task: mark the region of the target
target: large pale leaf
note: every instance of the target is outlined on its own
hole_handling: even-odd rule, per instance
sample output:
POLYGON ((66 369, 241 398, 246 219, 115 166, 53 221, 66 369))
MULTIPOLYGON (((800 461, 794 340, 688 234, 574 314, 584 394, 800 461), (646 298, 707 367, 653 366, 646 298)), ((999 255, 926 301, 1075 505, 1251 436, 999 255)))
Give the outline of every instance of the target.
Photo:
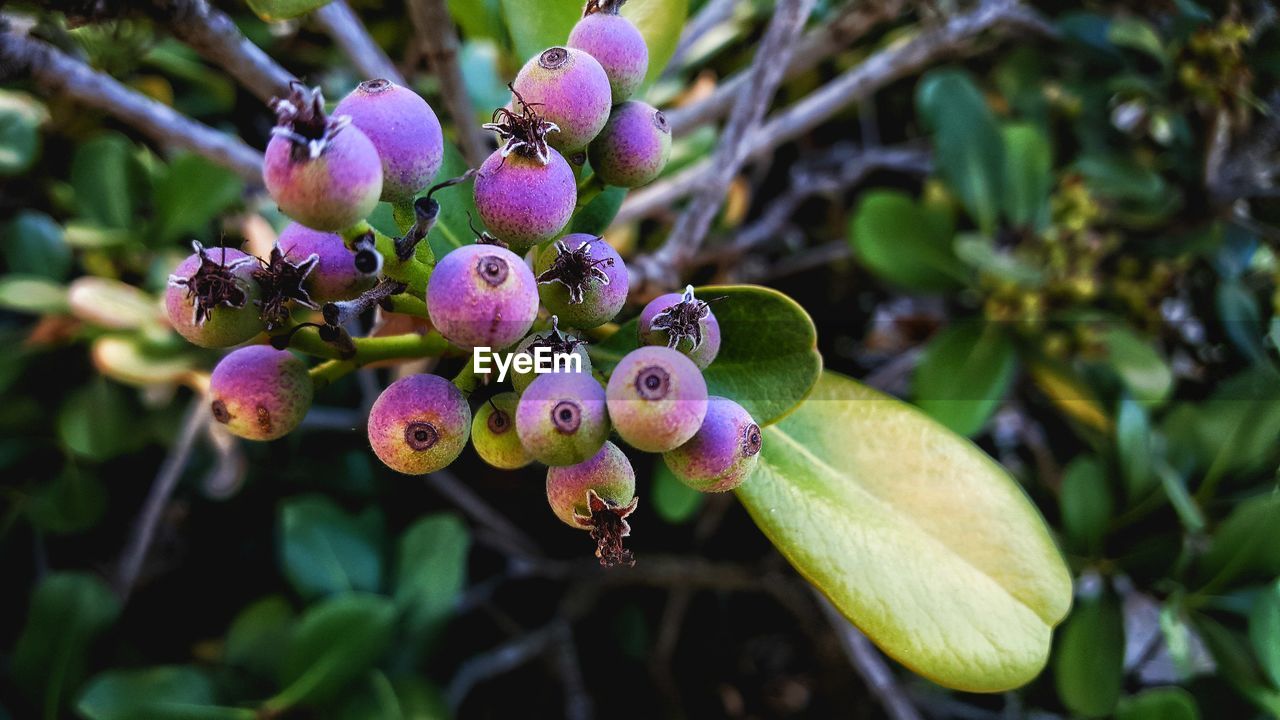
POLYGON ((957 433, 970 436, 982 429, 1003 400, 1016 372, 1017 362, 1016 349, 1013 342, 999 325, 980 322, 960 322, 945 329, 929 342, 914 375, 913 388, 915 402, 930 415, 957 433))
POLYGON ((825 373, 809 399, 789 417, 766 431, 758 471, 736 492, 757 524, 797 569, 891 657, 941 685, 969 691, 996 692, 1026 684, 1042 670, 1049 654, 1052 628, 1064 617, 1071 603, 1071 578, 1038 511, 1004 470, 980 450, 910 406, 834 373, 825 373))
MULTIPOLYGON (((717 357, 703 373, 710 393, 730 398, 742 405, 761 426, 775 422, 796 407, 809 393, 821 372, 822 360, 816 348, 816 331, 811 319, 801 306, 785 295, 769 288, 744 285, 740 286, 710 286, 694 290, 698 298, 714 300, 712 308, 721 330, 722 344, 717 357)), ((608 370, 638 345, 637 321, 633 320, 622 325, 609 339, 597 346, 588 346, 597 368, 608 370)))
POLYGON ((646 75, 646 83, 651 83, 662 73, 676 49, 688 12, 689 0, 630 0, 622 7, 621 14, 635 24, 645 39, 649 52, 649 65, 646 75))
POLYGON ((502 0, 502 7, 508 30, 521 65, 548 47, 565 44, 574 25, 581 16, 586 0, 502 0))

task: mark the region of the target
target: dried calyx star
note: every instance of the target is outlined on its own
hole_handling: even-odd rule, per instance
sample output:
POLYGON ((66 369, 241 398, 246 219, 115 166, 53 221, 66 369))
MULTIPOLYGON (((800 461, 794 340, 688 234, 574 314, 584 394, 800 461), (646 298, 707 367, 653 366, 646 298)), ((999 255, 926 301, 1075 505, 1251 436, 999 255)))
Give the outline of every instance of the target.
POLYGON ((589 0, 586 4, 583 15, 585 17, 598 13, 617 14, 627 0, 589 0))
POLYGON ((696 299, 692 285, 686 287, 681 300, 655 315, 651 322, 651 329, 667 331, 668 337, 667 347, 675 348, 683 340, 689 340, 693 349, 697 349, 703 342, 702 328, 700 321, 706 319, 710 314, 710 303, 721 298, 715 298, 710 301, 704 301, 696 299))
POLYGON ((575 513, 574 519, 581 527, 588 529, 592 538, 597 544, 595 555, 603 567, 614 567, 619 565, 634 566, 635 560, 633 552, 623 546, 623 539, 630 536, 630 525, 626 519, 636 510, 639 498, 633 497, 627 505, 619 505, 603 498, 592 488, 588 493, 589 516, 575 513))
POLYGON ((534 339, 524 348, 531 351, 539 347, 547 347, 553 355, 567 355, 573 353, 576 347, 587 345, 587 341, 566 334, 560 330, 558 316, 553 315, 551 319, 551 330, 543 334, 539 333, 535 334, 534 339))
POLYGON ((270 105, 277 118, 277 125, 271 129, 272 135, 285 137, 293 143, 292 154, 296 160, 319 157, 333 137, 351 122, 348 115, 329 116, 325 113, 323 96, 319 87, 309 88, 297 80, 291 84, 291 92, 288 98, 273 98, 270 105))
POLYGON ((314 253, 294 264, 278 247, 272 249, 268 260, 260 261, 260 267, 251 273, 262 291, 262 298, 256 302, 259 306, 261 319, 268 330, 273 330, 288 323, 289 317, 288 303, 292 301, 311 309, 319 309, 304 286, 307 278, 319 262, 319 256, 314 253))
POLYGON ((607 286, 610 282, 610 277, 600 268, 613 266, 614 260, 608 257, 595 260, 591 259, 592 243, 583 243, 573 250, 561 240, 555 243, 557 254, 550 267, 539 275, 537 279, 539 284, 558 282, 567 287, 570 304, 581 304, 584 300, 584 293, 589 282, 594 281, 607 286))
POLYGON ((530 157, 535 157, 544 165, 550 161, 550 152, 546 140, 547 132, 559 132, 559 127, 554 123, 545 121, 533 108, 533 104, 525 103, 524 98, 509 85, 521 111, 517 113, 504 107, 495 110, 490 123, 483 124, 483 128, 495 132, 504 143, 501 152, 503 159, 515 152, 530 157))
POLYGON ((235 253, 240 257, 227 261, 227 249, 221 247, 210 254, 200 242, 191 243, 200 263, 194 273, 187 277, 171 274, 168 285, 185 289, 187 295, 192 301, 194 325, 203 325, 207 320, 215 307, 244 308, 249 298, 244 289, 237 281, 233 271, 238 267, 253 262, 255 258, 235 253))

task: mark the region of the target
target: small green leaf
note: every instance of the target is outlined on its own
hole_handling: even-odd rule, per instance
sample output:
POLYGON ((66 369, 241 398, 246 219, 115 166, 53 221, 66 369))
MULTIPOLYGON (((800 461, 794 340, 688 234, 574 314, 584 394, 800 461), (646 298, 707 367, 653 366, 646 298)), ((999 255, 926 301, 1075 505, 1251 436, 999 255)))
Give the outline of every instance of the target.
MULTIPOLYGON (((473 191, 474 181, 469 181, 438 190, 433 196, 441 205, 436 224, 428 235, 429 246, 436 258, 442 258, 451 250, 474 242, 476 238, 471 229, 472 221, 479 227, 481 221, 475 208, 473 191)), ((439 182, 462 175, 470 168, 454 144, 446 141, 443 165, 437 176, 439 182)))
MULTIPOLYGON (((459 62, 464 84, 477 114, 477 119, 487 120, 493 108, 505 106, 511 99, 511 93, 507 85, 510 79, 505 77, 502 68, 502 51, 497 43, 488 39, 477 39, 464 42, 459 52, 459 62)), ((468 2, 477 6, 481 4, 468 2)))
POLYGON ((455 22, 468 39, 489 38, 503 43, 506 38, 502 20, 501 0, 448 0, 448 7, 455 22))
POLYGON ((56 534, 81 532, 95 526, 106 510, 107 492, 100 480, 87 469, 68 464, 52 481, 42 484, 34 491, 25 507, 33 523, 44 531, 56 534))
POLYGON ((963 284, 964 276, 952 248, 954 229, 951 216, 939 210, 920 206, 908 196, 898 191, 878 190, 864 193, 851 219, 850 241, 858 258, 878 275, 893 283, 912 290, 939 291, 957 288, 963 284))
POLYGON ((1121 401, 1116 418, 1116 441, 1117 455, 1126 484, 1126 496, 1131 503, 1139 499, 1155 486, 1156 479, 1152 467, 1152 458, 1153 448, 1150 424, 1147 414, 1140 404, 1126 397, 1121 401))
POLYGON ((1257 598, 1249 614, 1248 632, 1250 641, 1263 671, 1275 687, 1280 687, 1280 581, 1273 581, 1266 586, 1257 598))
POLYGON ((1038 511, 1004 469, 971 444, 912 407, 834 373, 825 373, 814 393, 796 412, 766 431, 758 469, 736 492, 756 523, 791 563, 884 651, 914 671, 948 688, 997 693, 1032 681, 1048 660, 1052 629, 1066 613, 1071 603, 1071 578, 1038 511))
POLYGON ((382 720, 450 720, 452 716, 442 694, 437 688, 414 676, 398 677, 392 680, 379 670, 370 672, 366 681, 359 684, 346 700, 338 716, 339 720, 367 720, 371 718, 382 720))
POLYGON ((295 619, 294 613, 288 602, 281 596, 268 596, 249 605, 240 612, 233 621, 228 631, 225 644, 224 658, 228 665, 245 670, 264 678, 273 678, 278 675, 286 647, 295 619))
POLYGON ((522 64, 552 46, 561 46, 566 43, 570 32, 580 17, 585 3, 581 0, 502 0, 503 12, 510 38, 513 42, 518 61, 522 64))
POLYGON ((1042 268, 1022 258, 1010 251, 998 249, 989 237, 975 233, 962 233, 957 235, 954 244, 954 251, 957 258, 976 270, 991 277, 1028 288, 1039 288, 1043 286, 1046 278, 1042 268))
POLYGON ((71 165, 70 180, 74 190, 76 207, 82 216, 99 225, 115 229, 125 229, 133 227, 137 219, 139 206, 149 190, 145 171, 136 154, 136 148, 130 140, 119 134, 106 133, 81 144, 77 149, 71 165))
POLYGON ((295 18, 317 9, 327 4, 330 0, 245 0, 252 11, 267 23, 295 18))
MULTIPOLYGON (((709 393, 733 399, 744 407, 761 426, 775 422, 796 407, 809 393, 821 372, 822 359, 816 349, 816 331, 810 317, 795 301, 774 290, 757 286, 709 286, 695 290, 699 298, 722 298, 712 305, 721 330, 722 344, 717 357, 703 373, 709 393)), ((608 371, 626 354, 638 346, 637 320, 624 323, 607 341, 589 347, 593 361, 601 371, 608 371)))
POLYGON ((1256 296, 1246 288, 1240 280, 1229 280, 1218 285, 1216 293, 1216 302, 1217 312, 1227 336, 1241 353, 1250 361, 1256 363, 1265 361, 1267 357, 1264 341, 1264 332, 1261 311, 1256 296))
POLYGON ((1116 325, 1105 331, 1101 339, 1107 351, 1107 361, 1139 402, 1148 407, 1158 406, 1167 399, 1173 387, 1173 374, 1169 366, 1152 342, 1140 337, 1127 327, 1116 325))
POLYGON ((1219 474, 1227 474, 1254 471, 1269 464, 1276 453, 1276 438, 1280 436, 1280 375, 1268 364, 1263 364, 1219 383, 1211 396, 1196 406, 1195 425, 1200 454, 1206 467, 1219 474))
POLYGON ((1102 550, 1102 543, 1113 509, 1113 501, 1106 479, 1104 469, 1095 457, 1083 456, 1072 461, 1064 471, 1061 492, 1061 508, 1062 522, 1070 547, 1096 556, 1102 550))
POLYGON ((296 624, 287 648, 279 679, 284 689, 265 704, 266 709, 278 712, 305 702, 320 702, 334 698, 354 679, 361 676, 378 661, 390 643, 396 612, 394 603, 386 597, 357 593, 349 593, 328 598, 311 607, 296 624))
POLYGON ((147 437, 135 431, 137 415, 123 388, 102 378, 76 390, 64 404, 58 416, 59 436, 65 446, 73 453, 94 461, 104 461, 135 450, 145 444, 147 437))
POLYGON ((1119 602, 1111 593, 1103 591, 1094 596, 1081 598, 1061 629, 1055 654, 1054 677, 1058 694, 1064 705, 1074 713, 1088 717, 1099 717, 1110 714, 1118 701, 1123 680, 1124 640, 1124 624, 1119 602))
POLYGON ((0 90, 0 177, 9 177, 19 175, 31 168, 40 152, 40 141, 39 126, 49 117, 44 105, 29 95, 8 90, 0 90))
POLYGON ((1200 720, 1200 714, 1193 695, 1181 687, 1165 687, 1149 689, 1135 695, 1123 698, 1116 707, 1115 720, 1200 720))
POLYGON ((180 383, 196 369, 197 357, 183 349, 176 350, 151 348, 141 337, 130 336, 104 335, 94 340, 91 349, 91 355, 96 369, 105 376, 121 383, 142 387, 180 383))
POLYGON ((7 275, 0 279, 0 309, 4 309, 31 314, 59 314, 67 312, 69 308, 66 288, 60 284, 41 276, 7 275))
POLYGON ((1049 222, 1049 197, 1054 181, 1052 170, 1052 151, 1048 139, 1040 128, 1029 123, 1005 125, 1002 130, 1005 152, 1006 166, 1005 173, 1004 212, 1010 223, 1017 227, 1042 228, 1049 222))
POLYGON ((667 522, 673 524, 682 524, 693 518, 704 503, 705 494, 690 488, 678 479, 663 462, 655 463, 652 487, 652 500, 653 506, 660 517, 667 522))
POLYGON ((243 708, 217 707, 213 681, 198 668, 183 666, 162 666, 139 670, 109 671, 94 677, 80 697, 76 710, 90 720, 252 720, 257 717, 254 710, 243 708))
POLYGON ((10 272, 43 277, 56 281, 64 280, 71 270, 72 254, 69 246, 64 240, 63 228, 48 215, 37 211, 23 210, 13 217, 5 229, 6 240, 2 250, 10 272))
POLYGON ((325 497, 313 495, 290 499, 281 508, 282 543, 281 548, 284 573, 297 592, 304 597, 313 597, 354 590, 373 592, 380 589, 382 576, 382 560, 380 548, 380 528, 371 523, 347 514, 325 497))
POLYGON ((1138 17, 1122 15, 1112 19, 1107 29, 1107 40, 1116 46, 1129 48, 1146 54, 1163 64, 1168 64, 1169 57, 1158 34, 1152 25, 1138 17))
POLYGON ((989 235, 994 234, 1005 187, 1005 147, 996 118, 970 75, 960 70, 936 70, 925 74, 918 87, 916 104, 923 121, 934 134, 933 143, 941 176, 960 198, 982 232, 989 235))
POLYGON ((61 716, 59 709, 83 679, 86 657, 93 640, 117 619, 120 609, 117 599, 99 579, 86 573, 62 572, 48 575, 36 587, 31 599, 26 623, 14 647, 9 666, 18 686, 31 695, 33 703, 44 708, 43 716, 50 720, 61 716))
POLYGON ((979 322, 962 322, 947 327, 930 340, 916 369, 913 384, 913 398, 919 407, 956 433, 970 437, 982 429, 1003 400, 1016 373, 1017 359, 1014 344, 1000 327, 979 322))
POLYGON ((164 325, 160 304, 151 296, 134 286, 119 280, 90 276, 83 276, 73 280, 68 289, 68 304, 73 315, 83 321, 105 329, 120 330, 131 330, 164 325))
POLYGON ((400 644, 411 646, 414 655, 436 635, 452 612, 466 584, 466 572, 470 538, 466 525, 454 515, 438 514, 420 519, 406 530, 400 541, 396 570, 394 599, 401 613, 405 636, 400 644))
POLYGON ((205 241, 212 236, 210 222, 239 199, 244 189, 244 183, 235 173, 198 155, 184 154, 172 161, 156 185, 153 197, 155 216, 148 241, 156 246, 178 240, 188 241, 192 236, 205 241))
POLYGON ((613 220, 621 206, 628 192, 626 188, 609 186, 578 212, 574 215, 570 225, 570 232, 577 233, 585 233, 593 235, 601 235, 613 220))
POLYGON ((1212 542, 1207 552, 1200 558, 1198 575, 1209 589, 1221 587, 1238 579, 1273 578, 1280 575, 1280 497, 1272 492, 1241 502, 1213 533, 1212 542))
POLYGON ((644 37, 649 53, 649 64, 645 79, 646 85, 654 82, 665 69, 677 46, 688 14, 688 0, 630 0, 621 8, 621 14, 634 23, 644 37))

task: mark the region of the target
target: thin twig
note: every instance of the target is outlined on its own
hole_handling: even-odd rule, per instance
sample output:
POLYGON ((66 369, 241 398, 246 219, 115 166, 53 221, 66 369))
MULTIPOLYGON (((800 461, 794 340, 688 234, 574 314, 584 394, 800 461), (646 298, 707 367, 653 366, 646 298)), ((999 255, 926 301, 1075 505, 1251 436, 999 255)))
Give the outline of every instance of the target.
POLYGON ((151 14, 165 25, 173 35, 222 68, 263 101, 286 96, 295 77, 244 36, 231 18, 204 0, 164 0, 155 4, 151 14))
POLYGON ((828 619, 849 659, 870 690, 893 720, 923 720, 921 715, 898 685, 887 663, 871 642, 855 627, 823 596, 815 590, 818 602, 828 619))
POLYGON ((403 86, 407 81, 383 50, 375 42, 362 22, 345 0, 332 0, 314 12, 313 17, 365 79, 386 79, 403 86))
POLYGON ((216 130, 186 117, 169 107, 127 87, 108 75, 96 71, 45 42, 12 32, 0 32, 0 68, 8 75, 28 74, 45 96, 61 94, 85 105, 104 111, 137 128, 162 145, 194 151, 237 173, 250 182, 261 183, 262 156, 236 137, 216 130))
POLYGON ((709 0, 685 25, 675 50, 669 59, 667 67, 663 72, 664 79, 678 74, 689 50, 710 31, 733 16, 738 0, 709 0))
POLYGON ((592 699, 586 688, 572 629, 568 624, 562 624, 555 640, 556 660, 565 694, 565 720, 591 720, 595 715, 592 699))
POLYGON ((796 45, 795 41, 811 11, 815 0, 780 0, 752 62, 750 91, 738 95, 722 139, 710 161, 712 169, 706 173, 701 188, 690 205, 678 220, 668 240, 658 252, 631 265, 634 274, 633 285, 643 286, 645 279, 668 278, 673 268, 679 267, 696 252, 722 205, 726 191, 747 157, 746 139, 757 130, 782 78, 782 73, 796 45))
POLYGON ((442 470, 429 474, 426 478, 428 484, 474 520, 494 533, 501 541, 508 553, 524 559, 533 559, 541 556, 541 550, 531 538, 476 494, 455 475, 448 471, 442 470))
POLYGON ((556 620, 543 627, 518 637, 485 653, 473 657, 463 662, 449 684, 446 695, 449 706, 456 713, 461 704, 475 687, 486 680, 506 673, 523 665, 544 652, 564 633, 563 620, 556 620))
POLYGON ((128 543, 121 553, 113 583, 113 588, 122 601, 128 598, 138 578, 161 516, 188 462, 197 437, 210 416, 202 396, 196 396, 189 405, 176 441, 171 447, 156 476, 142 508, 133 526, 128 543))
POLYGON ((452 19, 444 0, 409 0, 408 9, 420 46, 439 82, 440 91, 454 125, 460 150, 470 166, 478 167, 489 153, 485 138, 475 120, 475 111, 463 79, 458 58, 458 39, 452 19))

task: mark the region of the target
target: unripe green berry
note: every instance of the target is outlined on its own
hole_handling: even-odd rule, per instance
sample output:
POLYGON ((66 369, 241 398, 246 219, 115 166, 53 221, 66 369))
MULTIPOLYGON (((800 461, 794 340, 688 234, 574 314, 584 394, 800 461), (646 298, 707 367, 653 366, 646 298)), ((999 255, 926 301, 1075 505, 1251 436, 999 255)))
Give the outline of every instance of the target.
POLYGON ((472 444, 480 458, 493 467, 511 471, 526 466, 533 462, 533 458, 522 445, 515 427, 515 415, 518 397, 513 391, 493 396, 479 407, 474 416, 471 431, 472 444))

